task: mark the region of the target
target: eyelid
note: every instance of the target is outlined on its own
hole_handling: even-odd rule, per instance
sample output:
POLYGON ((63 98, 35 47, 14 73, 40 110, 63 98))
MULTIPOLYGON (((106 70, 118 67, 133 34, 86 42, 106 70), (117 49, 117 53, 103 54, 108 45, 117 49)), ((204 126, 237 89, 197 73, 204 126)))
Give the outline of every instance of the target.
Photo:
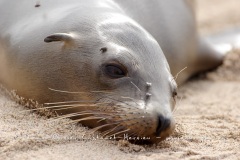
POLYGON ((110 61, 103 64, 104 67, 108 65, 112 65, 115 66, 113 65, 118 66, 127 72, 128 72, 128 71, 127 67, 120 62, 116 60, 112 60, 114 61, 110 61))
POLYGON ((108 76, 114 79, 125 77, 126 77, 128 73, 128 69, 127 71, 126 67, 119 63, 113 62, 115 63, 112 62, 104 64, 102 68, 103 68, 104 73, 108 76), (117 68, 121 70, 124 74, 123 76, 118 76, 120 77, 117 76, 115 77, 108 74, 106 70, 108 66, 116 67, 117 68))

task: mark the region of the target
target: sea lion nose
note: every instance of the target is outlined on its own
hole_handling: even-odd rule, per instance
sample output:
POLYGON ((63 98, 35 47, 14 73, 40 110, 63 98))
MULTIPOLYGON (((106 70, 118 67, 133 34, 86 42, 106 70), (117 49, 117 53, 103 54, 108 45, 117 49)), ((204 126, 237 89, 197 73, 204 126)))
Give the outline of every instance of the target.
POLYGON ((165 117, 161 115, 158 115, 158 125, 156 131, 156 136, 160 136, 161 132, 162 132, 169 128, 171 123, 171 120, 170 119, 165 117))

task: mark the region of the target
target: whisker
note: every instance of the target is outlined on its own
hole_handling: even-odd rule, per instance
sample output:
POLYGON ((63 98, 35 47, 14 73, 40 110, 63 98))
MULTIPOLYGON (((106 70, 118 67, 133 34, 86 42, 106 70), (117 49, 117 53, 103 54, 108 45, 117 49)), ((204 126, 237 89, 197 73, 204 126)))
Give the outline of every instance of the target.
POLYGON ((103 121, 107 119, 105 118, 103 119, 102 119, 96 122, 99 123, 103 121))
MULTIPOLYGON (((132 126, 137 123, 127 123, 129 124, 123 126, 126 128, 130 127, 128 126, 132 126)), ((132 131, 130 132, 132 133, 127 135, 131 136, 135 134, 134 131, 132 131)), ((134 119, 130 119, 128 120, 133 120, 138 119, 136 118, 134 119)), ((142 130, 143 130, 143 129, 142 128, 142 130)))
POLYGON ((176 101, 176 105, 173 111, 172 110, 173 115, 177 110, 182 100, 183 96, 182 95, 180 99, 177 103, 176 101))
POLYGON ((96 91, 82 92, 75 92, 69 91, 59 90, 51 88, 48 88, 49 90, 62 93, 75 94, 80 94, 93 93, 114 93, 110 91, 96 91))
POLYGON ((181 70, 175 75, 174 79, 177 80, 178 77, 180 73, 181 73, 188 68, 187 66, 181 70))
POLYGON ((81 122, 81 121, 92 120, 102 119, 102 117, 101 117, 89 116, 91 117, 80 118, 82 119, 72 120, 71 122, 63 123, 65 124, 69 124, 81 122))
MULTIPOLYGON (((108 118, 111 118, 117 114, 114 113, 116 112, 108 112, 106 113, 98 111, 97 112, 92 110, 88 110, 90 111, 84 111, 73 113, 62 115, 55 118, 53 119, 58 119, 67 118, 79 116, 88 115, 96 115, 94 116, 99 115, 104 116, 108 116, 108 118), (115 115, 111 115, 111 114, 115 114, 115 115)), ((97 121, 97 123, 98 123, 102 121, 108 119, 106 118, 105 118, 102 120, 97 121)), ((119 114, 118 114, 117 115, 121 115, 119 114)))
POLYGON ((54 89, 52 88, 48 88, 49 90, 62 93, 76 94, 81 94, 85 92, 73 92, 61 90, 54 89))
MULTIPOLYGON (((107 106, 102 106, 100 105, 110 104, 108 103, 97 103, 95 104, 80 104, 66 105, 58 105, 54 106, 44 107, 45 108, 50 108, 48 109, 56 108, 61 108, 59 109, 60 111, 62 106, 63 107, 67 107, 62 109, 66 109, 72 108, 83 107, 109 107, 107 106)), ((53 109, 56 110, 58 109, 53 109)))
POLYGON ((108 135, 108 134, 112 132, 116 129, 121 126, 121 122, 120 124, 118 123, 117 122, 118 125, 113 128, 110 129, 103 132, 102 133, 103 138, 104 137, 108 135))
POLYGON ((64 110, 72 108, 83 107, 98 107, 98 106, 94 104, 94 105, 87 104, 83 105, 76 104, 72 105, 68 104, 70 105, 60 105, 45 107, 30 109, 23 110, 22 112, 36 111, 41 110, 48 109, 52 109, 56 111, 59 110, 64 110), (56 109, 56 108, 60 108, 61 109, 56 109), (66 108, 61 108, 64 107, 66 108))
POLYGON ((127 132, 131 129, 125 129, 127 130, 120 131, 110 135, 107 137, 112 137, 112 136, 120 134, 126 132, 127 132))
POLYGON ((133 82, 131 80, 130 83, 141 93, 142 93, 141 89, 133 82))
POLYGON ((91 91, 89 92, 96 93, 113 93, 115 92, 107 91, 91 91))
POLYGON ((90 103, 88 102, 94 103, 94 101, 66 101, 64 102, 58 102, 46 103, 43 104, 47 105, 52 105, 61 104, 65 104, 78 103, 83 103, 81 102, 87 103, 85 102, 90 103))
POLYGON ((135 101, 136 100, 130 97, 127 97, 121 96, 121 98, 126 99, 132 100, 135 104, 139 106, 139 104, 135 101))
POLYGON ((114 101, 119 102, 131 107, 131 108, 135 108, 135 107, 125 102, 118 100, 115 99, 108 96, 105 97, 114 101))
MULTIPOLYGON (((67 106, 72 107, 74 106, 70 105, 72 106, 68 105, 58 105, 60 106, 56 106, 44 107, 41 108, 29 109, 23 111, 34 111, 47 109, 51 109, 64 107, 69 107, 67 106)), ((76 105, 76 107, 84 107, 82 106, 91 107, 96 107, 96 105, 76 105)), ((58 109, 54 109, 56 110, 58 109)), ((60 110, 59 108, 58 110, 60 110)))
MULTIPOLYGON (((63 110, 66 110, 75 108, 84 107, 99 107, 101 106, 93 105, 80 105, 82 106, 78 105, 73 105, 75 106, 68 106, 64 108, 61 108, 61 107, 58 109, 54 109, 54 111, 56 111, 61 110, 59 111, 63 110)), ((51 107, 51 109, 52 109, 52 108, 51 107)))
POLYGON ((83 113, 79 112, 81 113, 75 113, 63 115, 59 116, 55 118, 53 118, 53 122, 54 121, 61 119, 74 117, 78 116, 91 115, 93 114, 89 112, 90 113, 83 113))
POLYGON ((95 104, 71 104, 69 105, 58 105, 46 107, 44 108, 55 108, 66 107, 70 106, 69 107, 77 106, 81 106, 79 107, 84 106, 91 106, 89 107, 94 106, 98 106, 95 104))
POLYGON ((127 119, 124 119, 116 121, 122 123, 123 122, 135 120, 140 119, 138 118, 131 118, 127 119))
POLYGON ((104 128, 105 127, 110 126, 118 123, 109 123, 111 124, 106 124, 96 127, 92 129, 91 128, 91 133, 89 134, 92 134, 99 130, 100 129, 104 128))

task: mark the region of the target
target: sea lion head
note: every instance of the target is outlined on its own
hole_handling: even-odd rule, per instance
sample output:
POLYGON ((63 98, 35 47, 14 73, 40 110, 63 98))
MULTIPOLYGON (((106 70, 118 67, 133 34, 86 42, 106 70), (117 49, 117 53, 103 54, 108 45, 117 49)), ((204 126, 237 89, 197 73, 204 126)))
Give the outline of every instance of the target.
POLYGON ((60 82, 56 84, 47 84, 51 91, 52 101, 58 102, 61 94, 67 97, 63 106, 57 111, 61 114, 65 114, 74 119, 101 132, 103 136, 129 137, 134 138, 138 137, 141 141, 158 142, 164 139, 171 134, 174 129, 175 124, 172 113, 175 104, 176 90, 177 86, 171 73, 165 57, 159 45, 151 35, 137 23, 125 15, 117 13, 108 13, 107 16, 97 15, 94 19, 71 23, 71 27, 66 32, 49 34, 45 39, 45 45, 46 49, 51 49, 54 53, 56 49, 61 52, 59 59, 63 59, 61 64, 65 66, 63 71, 64 79, 60 79, 55 70, 54 76, 57 76, 60 82), (50 46, 54 45, 54 51, 50 46), (64 86, 60 81, 65 83, 64 86))

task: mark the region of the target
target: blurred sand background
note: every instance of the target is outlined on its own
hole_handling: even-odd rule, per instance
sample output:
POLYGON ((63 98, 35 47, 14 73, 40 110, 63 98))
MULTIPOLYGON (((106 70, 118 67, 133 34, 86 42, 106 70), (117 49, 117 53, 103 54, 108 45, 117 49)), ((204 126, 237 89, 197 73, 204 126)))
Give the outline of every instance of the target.
POLYGON ((240 13, 239 8, 240 4, 240 0, 196 0, 197 4, 197 11, 198 27, 200 31, 200 33, 205 35, 209 34, 214 33, 235 27, 239 26, 240 28, 240 13))
MULTIPOLYGON (((232 160, 240 158, 240 65, 240 51, 235 50, 227 55, 223 65, 216 70, 212 72, 190 81, 183 86, 179 88, 179 95, 177 109, 174 113, 176 119, 177 125, 176 131, 173 136, 162 142, 156 145, 150 146, 141 146, 130 144, 124 141, 117 142, 108 140, 81 140, 69 139, 69 137, 79 137, 90 132, 86 129, 75 125, 66 124, 71 120, 66 120, 52 121, 43 116, 22 111, 27 109, 17 104, 16 104, 4 89, 0 89, 0 160, 7 159, 54 159, 74 159, 110 159, 128 159, 152 160, 171 159, 205 159, 209 160, 224 159, 230 159, 232 160)), ((197 0, 198 4, 197 9, 198 26, 201 34, 206 35, 234 27, 240 26, 240 0, 197 0)))

